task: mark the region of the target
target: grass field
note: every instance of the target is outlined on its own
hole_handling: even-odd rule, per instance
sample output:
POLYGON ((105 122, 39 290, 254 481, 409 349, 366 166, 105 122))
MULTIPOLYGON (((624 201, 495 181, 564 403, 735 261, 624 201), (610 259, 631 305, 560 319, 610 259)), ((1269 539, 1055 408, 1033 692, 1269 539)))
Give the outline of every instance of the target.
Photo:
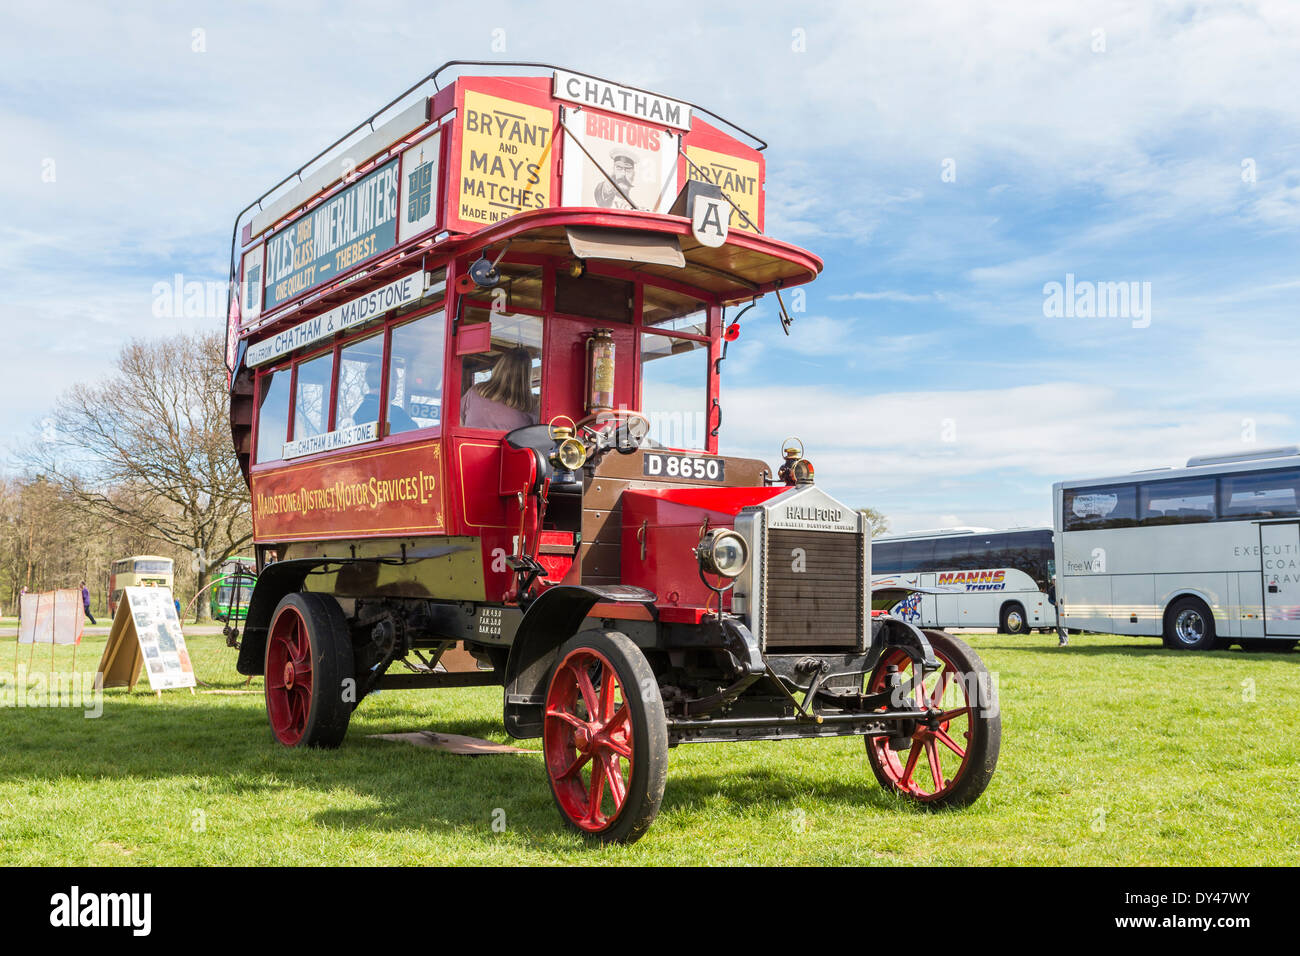
MULTIPOLYGON (((340 751, 288 751, 270 740, 258 679, 247 694, 220 636, 193 636, 188 643, 203 686, 198 693, 106 690, 102 717, 88 720, 80 709, 0 708, 0 864, 604 864, 1300 864, 1300 734, 1296 734, 1300 654, 1170 653, 1153 640, 1085 635, 1058 649, 1054 637, 967 636, 998 678, 1003 716, 1002 753, 997 773, 981 801, 961 812, 924 812, 885 795, 873 780, 860 739, 684 746, 672 751, 664 806, 648 835, 634 846, 593 850, 561 827, 538 754, 457 757, 368 738, 368 734, 432 728, 502 741, 500 689, 386 693, 363 702, 340 751)), ((78 670, 94 670, 104 638, 88 636, 77 657, 78 670)), ((0 671, 12 685, 12 646, 0 644, 0 671)), ((59 648, 53 667, 68 672, 72 650, 59 648)), ((49 670, 49 649, 36 650, 34 672, 49 670)))

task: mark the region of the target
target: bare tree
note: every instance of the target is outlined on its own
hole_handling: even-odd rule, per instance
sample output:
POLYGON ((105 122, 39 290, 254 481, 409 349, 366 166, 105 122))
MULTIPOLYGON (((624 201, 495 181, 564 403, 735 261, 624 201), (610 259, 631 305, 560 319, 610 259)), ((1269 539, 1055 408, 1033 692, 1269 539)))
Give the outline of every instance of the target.
MULTIPOLYGON (((115 373, 97 383, 76 385, 56 402, 52 425, 24 456, 27 464, 94 516, 130 535, 145 534, 192 555, 197 593, 207 586, 211 570, 252 540, 249 493, 230 443, 227 374, 224 364, 224 343, 217 333, 128 343, 117 359, 115 373)), ((207 600, 198 600, 199 619, 206 617, 207 600)))
POLYGON ((859 508, 858 511, 866 516, 870 529, 872 538, 888 533, 889 528, 889 521, 887 516, 875 509, 869 508, 859 508))

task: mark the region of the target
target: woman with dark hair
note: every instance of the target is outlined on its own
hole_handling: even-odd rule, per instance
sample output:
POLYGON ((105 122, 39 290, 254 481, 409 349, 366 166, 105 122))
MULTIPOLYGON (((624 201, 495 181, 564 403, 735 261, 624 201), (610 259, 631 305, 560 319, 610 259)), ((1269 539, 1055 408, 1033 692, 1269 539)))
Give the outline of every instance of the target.
POLYGON ((509 350, 502 354, 493 367, 489 381, 476 384, 466 391, 461 403, 461 422, 466 426, 508 431, 537 423, 537 413, 532 392, 532 356, 526 348, 520 347, 509 350))

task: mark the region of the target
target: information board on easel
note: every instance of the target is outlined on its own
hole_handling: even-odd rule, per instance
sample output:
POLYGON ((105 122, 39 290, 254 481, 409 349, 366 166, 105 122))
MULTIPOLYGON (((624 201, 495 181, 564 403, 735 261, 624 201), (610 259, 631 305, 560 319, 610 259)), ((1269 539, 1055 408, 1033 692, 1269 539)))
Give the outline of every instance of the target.
POLYGON ((159 587, 128 587, 123 590, 125 599, 119 604, 99 666, 105 688, 123 686, 134 689, 142 669, 148 676, 151 689, 161 697, 161 690, 189 687, 192 694, 196 680, 170 589, 159 587))

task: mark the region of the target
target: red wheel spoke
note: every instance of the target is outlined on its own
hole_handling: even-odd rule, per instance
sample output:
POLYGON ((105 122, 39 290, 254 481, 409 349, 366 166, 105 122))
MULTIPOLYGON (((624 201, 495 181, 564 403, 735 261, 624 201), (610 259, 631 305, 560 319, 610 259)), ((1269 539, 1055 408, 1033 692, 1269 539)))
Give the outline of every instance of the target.
POLYGON ((546 712, 547 717, 555 718, 563 721, 578 729, 587 725, 582 720, 574 715, 561 710, 551 709, 546 712))
POLYGON ((959 746, 944 730, 937 730, 935 733, 936 738, 960 758, 965 759, 966 751, 959 746))
POLYGON ((932 792, 938 792, 944 788, 944 780, 939 758, 938 746, 932 738, 925 742, 929 765, 934 787, 932 792))
POLYGON ((919 757, 920 749, 914 742, 909 754, 907 762, 899 781, 900 786, 905 790, 911 790, 915 788, 915 784, 912 780, 912 776, 916 766, 919 757))
POLYGON ((576 672, 578 687, 587 710, 588 719, 593 720, 599 719, 599 703, 597 694, 586 667, 578 667, 576 672))
POLYGON ((632 751, 630 745, 622 741, 611 738, 606 738, 606 746, 617 755, 630 760, 632 756, 632 751))
POLYGON ((583 753, 578 755, 576 759, 572 761, 568 767, 556 775, 556 779, 565 779, 573 776, 579 772, 587 763, 591 758, 591 753, 583 753))
POLYGON ((605 781, 605 774, 603 766, 603 760, 597 755, 592 767, 589 795, 589 803, 587 819, 594 824, 600 823, 604 817, 601 811, 605 781))
POLYGON ((952 673, 945 665, 939 675, 939 679, 935 687, 935 691, 931 701, 932 706, 941 707, 952 673))
POLYGON ((965 707, 941 712, 938 717, 939 721, 945 724, 949 723, 953 720, 963 715, 969 716, 970 710, 969 706, 965 707))
POLYGON ((614 802, 616 812, 620 810, 626 798, 626 786, 619 768, 617 758, 606 754, 601 762, 614 802))
POLYGON ((625 702, 608 720, 603 729, 607 736, 611 735, 617 731, 622 730, 626 732, 628 727, 629 708, 625 702))
POLYGON ((607 666, 602 668, 602 675, 599 704, 600 708, 598 719, 603 723, 611 720, 614 715, 616 688, 616 676, 612 668, 607 666))

